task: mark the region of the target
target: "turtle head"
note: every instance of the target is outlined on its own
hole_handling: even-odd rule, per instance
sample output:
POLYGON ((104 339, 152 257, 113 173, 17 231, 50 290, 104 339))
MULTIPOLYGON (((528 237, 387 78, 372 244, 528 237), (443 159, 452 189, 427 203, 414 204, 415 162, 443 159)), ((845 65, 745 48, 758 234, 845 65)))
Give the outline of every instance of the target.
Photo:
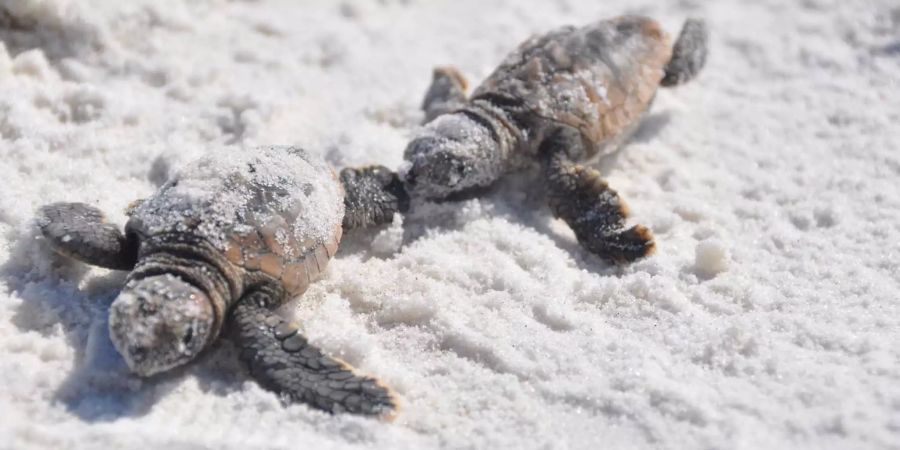
POLYGON ((407 187, 411 194, 432 198, 442 198, 478 186, 484 186, 491 183, 502 169, 502 162, 499 146, 487 126, 472 119, 461 113, 443 114, 425 126, 419 134, 410 142, 405 151, 405 159, 409 163, 404 177, 407 187))
POLYGON ((113 343, 128 365, 132 372, 142 376, 149 376, 183 364, 197 356, 212 339, 215 314, 210 298, 201 290, 173 275, 167 274, 147 277, 129 282, 111 306, 109 318, 110 333, 113 343))

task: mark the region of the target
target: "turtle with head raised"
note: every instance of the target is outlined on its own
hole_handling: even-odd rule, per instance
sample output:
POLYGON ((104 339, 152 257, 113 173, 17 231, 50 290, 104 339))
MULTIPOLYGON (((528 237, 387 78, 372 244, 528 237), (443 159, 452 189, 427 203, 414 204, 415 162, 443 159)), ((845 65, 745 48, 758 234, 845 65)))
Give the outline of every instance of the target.
MULTIPOLYGON (((324 161, 303 150, 290 147, 267 147, 250 151, 223 150, 194 161, 161 186, 155 194, 131 207, 124 235, 116 226, 106 222, 100 210, 83 203, 55 203, 40 208, 37 224, 50 247, 61 254, 104 268, 130 271, 125 286, 110 307, 109 326, 112 341, 132 372, 146 377, 189 362, 224 333, 231 336, 255 379, 287 400, 304 402, 332 413, 344 412, 391 417, 397 404, 390 390, 374 379, 354 373, 346 363, 326 355, 300 335, 298 326, 275 313, 275 308, 301 293, 322 274, 341 241, 344 210, 344 191, 331 168, 324 161)), ((364 201, 366 205, 379 202, 378 197, 364 201)))
MULTIPOLYGON (((543 182, 553 212, 573 229, 579 242, 591 252, 613 262, 629 262, 652 253, 655 245, 650 231, 641 225, 625 228, 628 210, 616 191, 603 181, 598 171, 584 164, 616 149, 634 131, 651 104, 658 86, 675 86, 694 78, 706 61, 708 31, 701 20, 688 19, 673 47, 658 22, 644 17, 626 16, 602 21, 579 28, 567 26, 523 42, 467 99, 465 79, 452 67, 437 67, 423 103, 426 124, 405 149, 406 170, 403 187, 410 195, 437 200, 448 199, 472 189, 489 185, 506 174, 537 164, 541 166, 543 182)), ((387 222, 396 210, 384 209, 385 202, 367 208, 358 208, 345 216, 345 224, 372 225, 387 222)), ((371 178, 386 179, 390 171, 381 166, 343 169, 341 176, 350 191, 357 188, 355 180, 371 178)))

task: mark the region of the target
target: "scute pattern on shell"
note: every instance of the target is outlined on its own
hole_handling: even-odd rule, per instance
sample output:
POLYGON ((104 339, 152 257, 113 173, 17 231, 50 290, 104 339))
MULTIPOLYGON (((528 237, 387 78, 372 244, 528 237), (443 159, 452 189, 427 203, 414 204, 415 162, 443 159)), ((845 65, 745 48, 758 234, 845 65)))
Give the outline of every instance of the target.
POLYGON ((474 99, 513 99, 521 102, 525 110, 538 118, 575 127, 579 130, 595 152, 601 149, 605 141, 616 136, 639 118, 647 108, 664 73, 663 69, 671 56, 669 38, 655 21, 646 18, 627 16, 614 20, 601 22, 581 28, 567 27, 527 40, 500 65, 479 87, 473 94, 474 99))
POLYGON ((229 261, 247 270, 260 270, 283 282, 288 292, 298 295, 320 273, 336 250, 341 236, 341 224, 344 212, 343 190, 330 166, 317 156, 298 148, 273 146, 247 150, 224 149, 193 162, 162 186, 154 196, 140 204, 132 214, 129 227, 145 236, 179 235, 190 234, 204 239, 224 254, 229 261))

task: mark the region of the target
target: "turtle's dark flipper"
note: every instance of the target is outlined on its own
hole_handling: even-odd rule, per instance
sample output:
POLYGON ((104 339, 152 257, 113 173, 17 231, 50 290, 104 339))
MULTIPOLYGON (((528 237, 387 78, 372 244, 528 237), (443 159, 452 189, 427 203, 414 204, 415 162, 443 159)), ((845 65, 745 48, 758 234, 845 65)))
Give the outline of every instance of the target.
POLYGON ((422 104, 422 108, 425 113, 425 117, 422 123, 428 123, 441 114, 447 113, 459 108, 466 102, 466 93, 467 81, 463 75, 455 68, 451 66, 434 67, 432 81, 426 94, 422 104))
POLYGON ((131 270, 137 261, 138 241, 133 238, 129 239, 114 225, 107 223, 101 211, 90 205, 82 203, 53 203, 40 208, 36 222, 47 242, 55 252, 84 262, 106 268, 118 270, 131 270))
POLYGON ((685 23, 679 36, 674 45, 672 57, 665 69, 665 76, 660 82, 662 86, 676 86, 689 81, 695 77, 705 64, 707 58, 709 33, 705 22, 699 19, 688 19, 685 23))
POLYGON ((344 168, 340 174, 340 180, 345 190, 345 214, 343 220, 343 226, 344 230, 390 223, 395 212, 406 212, 409 207, 409 196, 402 182, 397 174, 382 166, 368 166, 360 168, 344 168))
POLYGON ((623 229, 628 212, 627 207, 616 192, 601 177, 600 173, 594 169, 571 162, 566 152, 573 146, 582 145, 580 136, 573 129, 564 129, 547 139, 541 149, 545 157, 545 174, 548 185, 549 203, 556 217, 563 219, 574 231, 580 244, 591 252, 611 262, 625 263, 650 255, 655 249, 652 233, 645 227, 638 225, 628 229, 623 229))
POLYGON ((331 413, 347 412, 356 414, 378 416, 389 419, 395 414, 396 404, 391 391, 374 379, 355 374, 347 364, 325 355, 298 333, 298 325, 288 322, 264 305, 274 304, 264 291, 255 291, 242 298, 231 313, 229 329, 237 345, 241 350, 241 359, 248 364, 251 374, 263 386, 282 395, 285 399, 302 402, 331 413))

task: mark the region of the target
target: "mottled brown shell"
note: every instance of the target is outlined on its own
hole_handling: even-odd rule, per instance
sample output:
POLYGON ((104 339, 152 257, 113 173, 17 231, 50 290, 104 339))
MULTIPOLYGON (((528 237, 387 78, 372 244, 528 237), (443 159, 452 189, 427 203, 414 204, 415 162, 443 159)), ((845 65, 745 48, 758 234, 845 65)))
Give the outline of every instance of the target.
POLYGON ((588 151, 595 153, 637 121, 648 107, 664 74, 664 68, 672 54, 668 37, 654 20, 642 17, 627 16, 593 24, 582 28, 567 27, 527 40, 501 64, 473 93, 473 99, 514 99, 516 103, 521 102, 530 116, 529 133, 539 132, 540 125, 565 124, 579 129, 589 147, 588 151))
POLYGON ((248 271, 243 278, 245 283, 259 283, 258 272, 262 272, 281 282, 289 295, 300 295, 324 270, 340 243, 344 210, 343 189, 333 170, 321 157, 293 147, 260 147, 253 149, 221 149, 191 163, 172 178, 154 195, 134 208, 128 229, 146 239, 153 238, 159 241, 191 242, 198 239, 210 244, 238 269, 248 271))
MULTIPOLYGON (((300 241, 293 228, 297 220, 306 220, 302 206, 270 214, 256 215, 263 218, 261 221, 249 220, 246 227, 242 227, 243 232, 235 232, 228 239, 225 255, 230 262, 249 271, 260 271, 282 282, 289 295, 294 296, 302 294, 324 271, 337 250, 342 236, 342 228, 340 222, 333 226, 331 233, 324 237, 308 237, 300 241)), ((332 179, 338 184, 337 177, 332 173, 332 179)), ((337 200, 343 202, 342 196, 337 200)))

